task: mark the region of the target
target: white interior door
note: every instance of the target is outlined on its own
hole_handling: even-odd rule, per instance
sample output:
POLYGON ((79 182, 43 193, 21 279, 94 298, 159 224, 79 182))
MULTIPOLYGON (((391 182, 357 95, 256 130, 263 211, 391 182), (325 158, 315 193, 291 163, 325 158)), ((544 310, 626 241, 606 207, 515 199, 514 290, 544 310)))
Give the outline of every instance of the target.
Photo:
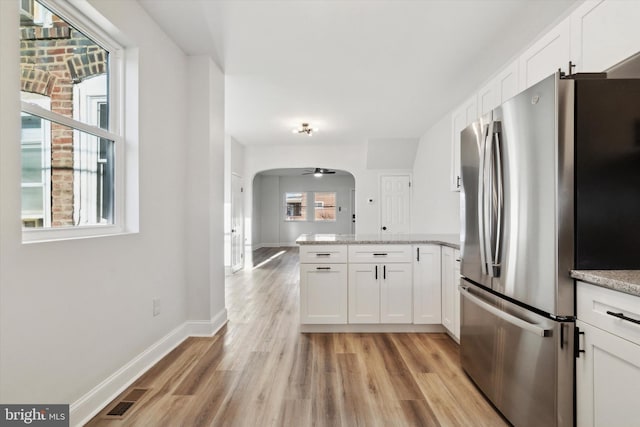
POLYGON ((380 196, 381 204, 380 227, 382 233, 409 233, 411 229, 410 222, 411 191, 409 175, 383 175, 381 178, 381 198, 380 196))
POLYGON ((243 196, 243 179, 238 175, 232 173, 231 218, 231 268, 232 272, 236 272, 244 267, 244 219, 243 196))

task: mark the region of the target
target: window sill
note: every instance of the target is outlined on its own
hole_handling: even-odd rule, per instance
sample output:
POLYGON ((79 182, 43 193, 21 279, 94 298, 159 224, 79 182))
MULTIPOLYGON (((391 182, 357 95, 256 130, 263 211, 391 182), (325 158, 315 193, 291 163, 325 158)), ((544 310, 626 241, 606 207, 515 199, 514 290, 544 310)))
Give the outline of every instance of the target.
POLYGON ((118 236, 132 234, 137 234, 134 232, 124 230, 119 226, 109 225, 97 226, 67 227, 51 229, 22 229, 22 244, 28 244, 52 242, 74 240, 118 236))

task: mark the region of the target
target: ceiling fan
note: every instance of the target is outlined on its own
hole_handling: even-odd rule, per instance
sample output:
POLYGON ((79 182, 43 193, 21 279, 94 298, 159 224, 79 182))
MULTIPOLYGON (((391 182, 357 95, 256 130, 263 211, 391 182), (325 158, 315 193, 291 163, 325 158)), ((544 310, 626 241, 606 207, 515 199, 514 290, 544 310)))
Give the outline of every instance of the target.
POLYGON ((337 172, 335 171, 323 168, 316 168, 312 171, 308 170, 301 175, 313 175, 316 177, 320 177, 327 174, 334 174, 337 172))

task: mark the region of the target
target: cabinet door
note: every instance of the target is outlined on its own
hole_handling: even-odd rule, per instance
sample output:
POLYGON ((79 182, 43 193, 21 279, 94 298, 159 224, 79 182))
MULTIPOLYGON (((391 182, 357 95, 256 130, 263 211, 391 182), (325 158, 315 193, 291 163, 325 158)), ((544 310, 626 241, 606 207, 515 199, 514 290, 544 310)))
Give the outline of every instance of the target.
POLYGON ((637 52, 640 45, 640 2, 635 1, 587 0, 571 14, 572 59, 576 62, 578 71, 587 72, 599 72, 607 69, 637 52))
POLYGON ((379 276, 380 282, 380 319, 381 323, 404 323, 408 324, 412 323, 412 265, 409 263, 399 263, 395 264, 385 264, 378 267, 382 269, 382 276, 379 276))
POLYGON ((452 191, 460 191, 460 132, 468 125, 477 119, 478 116, 477 97, 473 96, 464 103, 456 110, 452 113, 452 133, 451 184, 450 186, 452 191))
POLYGON ((454 291, 455 293, 453 280, 454 274, 454 252, 453 248, 443 246, 441 255, 442 268, 441 266, 442 286, 442 324, 453 334, 455 330, 455 305, 454 300, 455 298, 454 291))
POLYGON ((300 264, 300 306, 301 324, 347 324, 347 277, 346 264, 300 264))
POLYGON ((584 334, 579 341, 580 348, 585 350, 576 361, 577 426, 590 427, 627 426, 638 425, 638 415, 637 400, 640 395, 640 346, 578 320, 576 324, 584 334))
POLYGON ((454 260, 452 284, 453 290, 454 305, 453 314, 453 334, 458 340, 460 336, 460 293, 459 289, 460 275, 460 254, 459 250, 454 250, 453 255, 454 260))
POLYGON ((486 114, 493 110, 495 107, 499 105, 499 101, 497 92, 496 81, 494 78, 493 80, 483 87, 482 87, 478 93, 478 104, 479 116, 486 114))
POLYGON ((520 92, 519 85, 519 62, 516 60, 499 73, 496 79, 496 84, 497 100, 498 104, 502 104, 507 100, 515 96, 520 92))
POLYGON ((414 324, 438 324, 442 323, 441 309, 442 311, 441 296, 441 250, 439 245, 422 245, 414 247, 415 259, 413 265, 413 297, 414 301, 413 320, 414 324))
POLYGON ((382 271, 381 266, 374 264, 349 264, 348 289, 348 315, 349 323, 380 323, 380 283, 379 279, 382 275, 382 271))
POLYGON ((546 34, 540 39, 523 54, 519 57, 519 72, 521 81, 520 88, 522 90, 528 88, 552 74, 560 68, 567 73, 568 63, 571 58, 570 53, 570 18, 567 18, 546 34))

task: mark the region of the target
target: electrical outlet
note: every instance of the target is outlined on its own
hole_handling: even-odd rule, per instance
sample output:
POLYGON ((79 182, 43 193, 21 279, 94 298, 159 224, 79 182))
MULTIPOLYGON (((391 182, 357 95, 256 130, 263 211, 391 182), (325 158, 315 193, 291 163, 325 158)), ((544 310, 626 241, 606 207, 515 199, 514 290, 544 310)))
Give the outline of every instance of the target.
POLYGON ((153 304, 153 315, 154 317, 159 315, 160 313, 160 298, 155 298, 152 300, 153 304))

